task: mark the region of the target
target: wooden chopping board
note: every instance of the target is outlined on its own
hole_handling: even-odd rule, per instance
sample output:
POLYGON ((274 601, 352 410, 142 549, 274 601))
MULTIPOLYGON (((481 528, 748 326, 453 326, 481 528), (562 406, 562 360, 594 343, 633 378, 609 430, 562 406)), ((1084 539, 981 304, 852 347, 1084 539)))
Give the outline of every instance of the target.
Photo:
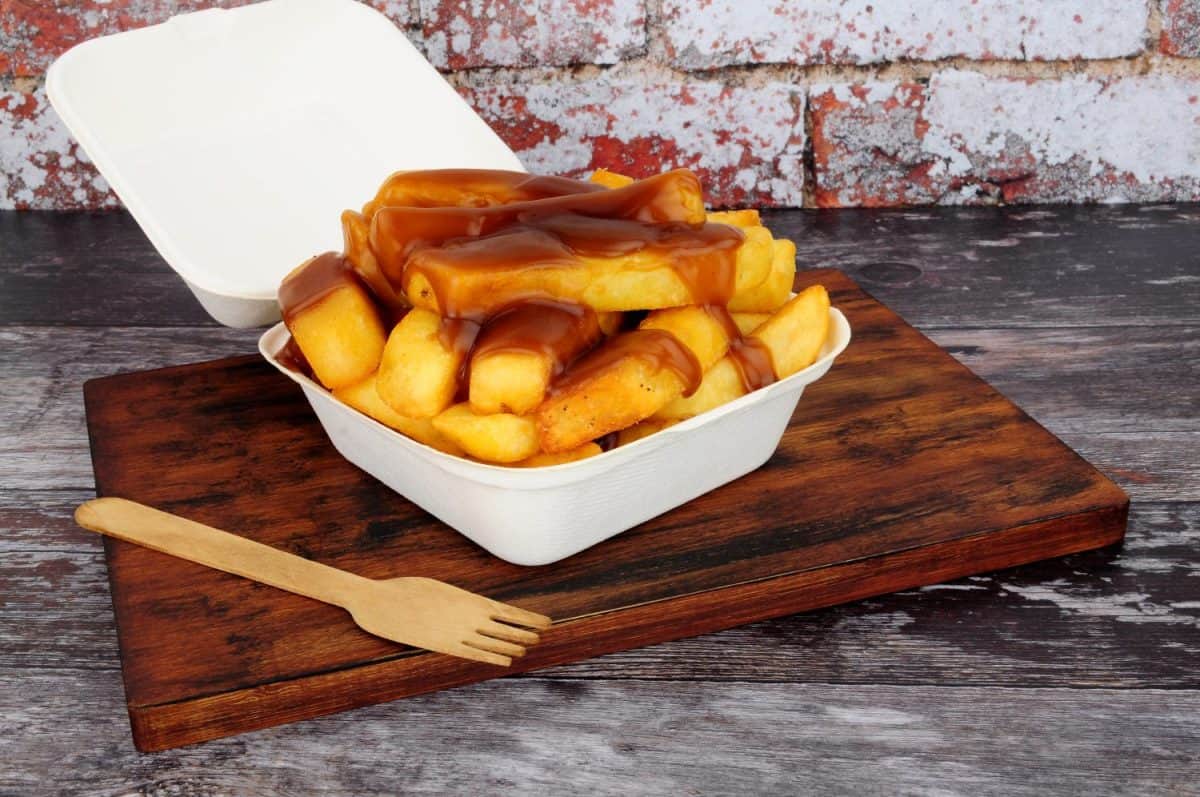
POLYGON ((821 269, 798 274, 798 287, 822 282, 852 324, 854 340, 826 377, 807 389, 777 452, 762 469, 556 565, 527 569, 498 560, 342 459, 331 447, 298 388, 254 355, 88 381, 84 392, 98 494, 132 498, 368 577, 429 576, 552 616, 557 623, 511 671, 407 648, 365 634, 342 610, 124 543, 105 539, 128 705, 135 743, 143 751, 164 749, 505 675, 1108 545, 1124 536, 1129 499, 1121 490, 1027 415, 839 272, 821 269))

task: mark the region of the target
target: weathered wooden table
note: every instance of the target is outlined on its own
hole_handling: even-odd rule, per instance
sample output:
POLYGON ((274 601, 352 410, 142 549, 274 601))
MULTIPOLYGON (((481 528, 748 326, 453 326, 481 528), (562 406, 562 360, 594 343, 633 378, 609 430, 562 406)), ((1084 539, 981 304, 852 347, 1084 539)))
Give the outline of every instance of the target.
POLYGON ((93 494, 80 385, 96 375, 252 352, 257 333, 215 327, 125 214, 0 214, 0 758, 0 794, 240 794, 496 793, 514 788, 537 794, 879 793, 1004 794, 1089 793, 1200 794, 1200 206, 777 212, 767 218, 777 233, 797 238, 802 265, 840 267, 990 381, 1122 485, 1134 502, 1125 546, 668 644, 155 755, 138 755, 129 740, 101 542, 71 525, 72 507, 93 494))

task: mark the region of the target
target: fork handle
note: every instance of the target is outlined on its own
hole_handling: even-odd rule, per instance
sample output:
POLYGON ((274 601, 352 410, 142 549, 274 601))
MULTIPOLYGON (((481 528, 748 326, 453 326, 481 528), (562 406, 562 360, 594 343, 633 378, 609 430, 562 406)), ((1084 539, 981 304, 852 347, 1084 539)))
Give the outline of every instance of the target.
POLYGON ((105 497, 85 502, 76 509, 75 522, 83 528, 321 601, 346 608, 349 594, 366 578, 288 553, 266 545, 141 504, 121 498, 105 497))

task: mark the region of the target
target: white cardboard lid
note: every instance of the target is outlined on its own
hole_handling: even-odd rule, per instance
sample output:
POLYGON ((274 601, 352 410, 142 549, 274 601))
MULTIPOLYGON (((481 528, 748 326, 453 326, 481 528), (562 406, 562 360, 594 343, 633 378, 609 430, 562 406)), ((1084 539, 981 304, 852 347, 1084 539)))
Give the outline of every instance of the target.
POLYGON ((52 65, 46 81, 51 103, 162 256, 193 288, 230 297, 273 301, 280 278, 306 258, 318 252, 341 248, 340 212, 369 200, 385 177, 395 170, 459 167, 524 170, 517 158, 385 16, 352 0, 271 0, 235 9, 213 9, 177 16, 162 24, 91 40, 72 48, 52 65))

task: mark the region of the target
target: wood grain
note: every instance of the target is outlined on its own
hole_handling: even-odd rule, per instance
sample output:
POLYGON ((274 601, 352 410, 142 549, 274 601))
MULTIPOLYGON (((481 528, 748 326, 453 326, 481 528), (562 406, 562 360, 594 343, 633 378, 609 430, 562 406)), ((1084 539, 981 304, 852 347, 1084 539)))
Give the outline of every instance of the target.
POLYGON ((586 662, 556 670, 557 677, 734 679, 748 681, 814 680, 832 682, 936 684, 1052 684, 1195 687, 1199 677, 1193 665, 1200 654, 1200 608, 1194 598, 1196 565, 1172 559, 1156 540, 1155 554, 1131 558, 1122 571, 1112 558, 1100 565, 1096 555, 1069 557, 1064 563, 1016 569, 1006 576, 980 575, 963 582, 929 587, 895 601, 868 601, 852 609, 756 627, 744 635, 734 629, 729 636, 643 656, 636 652, 591 666, 586 662), (946 612, 991 621, 981 627, 945 623, 946 612), (1067 636, 1087 641, 1066 653, 1056 641, 1067 636), (905 642, 895 655, 879 654, 893 646, 897 630, 905 642), (1093 575, 1090 583, 1069 583, 1068 576, 1093 575), (1139 569, 1154 574, 1131 578, 1122 574, 1139 569), (750 655, 729 655, 740 648, 750 655))
MULTIPOLYGON (((99 491, 156 505, 367 576, 426 575, 552 616, 561 621, 519 665, 529 669, 1103 545, 1121 538, 1127 501, 1118 489, 976 377, 836 272, 812 272, 803 277, 824 283, 855 329, 855 340, 832 373, 810 390, 775 456, 763 469, 604 544, 549 568, 526 569, 499 563, 357 471, 333 452, 294 387, 254 358, 98 380, 84 386, 99 491)), ((138 744, 153 749, 497 675, 495 671, 426 654, 402 655, 384 641, 362 634, 337 610, 140 549, 106 540, 129 700, 138 744)))
MULTIPOLYGON (((1065 205, 1042 208, 929 208, 906 210, 766 211, 763 218, 776 234, 796 239, 801 266, 840 268, 920 329, 941 326, 1149 326, 1200 323, 1200 282, 1196 281, 1193 254, 1200 246, 1200 210, 1191 205, 1081 207, 1065 205)), ((127 214, 11 214, 0 214, 0 240, 18 242, 0 249, 0 324, 59 324, 107 326, 209 326, 214 324, 127 214)))
MULTIPOLYGON (((1042 327, 1200 324, 1200 282, 1196 281, 1193 253, 1200 247, 1200 209, 1186 205, 1015 208, 927 208, 906 210, 770 211, 763 217, 776 234, 796 239, 801 266, 840 268, 919 328, 966 326, 1042 327)), ((104 326, 210 326, 214 324, 125 213, 0 213, 0 240, 17 243, 0 249, 0 325, 40 324, 104 326)))
POLYGON ((139 755, 121 743, 114 711, 121 690, 114 674, 82 681, 73 673, 50 670, 20 674, 0 670, 0 709, 12 730, 0 742, 7 759, 23 762, 21 769, 0 768, 0 793, 126 795, 318 795, 510 793, 561 795, 870 794, 1008 795, 1042 797, 1047 794, 1196 795, 1200 760, 1200 693, 1172 690, 949 688, 878 685, 560 682, 535 679, 504 679, 157 755, 139 755), (49 735, 43 731, 55 717, 73 717, 49 735), (46 697, 33 706, 23 696, 32 692, 46 697))
POLYGON ((874 794, 903 779, 907 792, 929 794, 1195 794, 1200 713, 1195 706, 1196 619, 1200 431, 1164 432, 1161 421, 1180 417, 1166 394, 1123 375, 1137 365, 1123 338, 1141 328, 1200 324, 1196 265, 1197 205, 769 213, 774 229, 799 235, 812 263, 842 266, 872 293, 946 343, 980 347, 958 355, 1020 398, 1034 416, 1122 485, 1136 502, 1126 545, 951 583, 949 587, 896 594, 603 657, 522 676, 155 755, 138 755, 129 743, 103 559, 95 542, 69 526, 70 509, 93 494, 79 384, 105 374, 253 351, 254 334, 203 328, 213 324, 125 214, 0 214, 0 416, 0 714, 1 794, 34 795, 493 793, 520 790, 532 794, 692 792, 796 792, 793 781, 825 794, 874 794), (1128 416, 1120 420, 1085 377, 1058 391, 1037 328, 1079 343, 1057 346, 1066 358, 1094 362, 1112 400, 1127 396, 1128 416), (886 725, 887 718, 913 709, 934 719, 940 747, 925 754, 896 747, 909 729, 886 725), (826 741, 827 711, 867 693, 879 721, 847 726, 826 741), (466 720, 490 716, 521 717, 512 734, 496 740, 476 738, 466 720), (733 720, 710 710, 705 697, 738 690, 733 720), (1005 226, 1020 223, 1019 246, 981 246, 971 241, 1005 241, 1005 226), (1091 408, 1124 431, 1084 428, 1091 408), (801 705, 812 709, 778 724, 777 710, 801 705), (784 686, 698 683, 694 680, 786 682, 784 686), (711 728, 697 756, 695 726, 711 728), (1045 366, 1020 368, 1023 355, 1045 366), (1035 405, 1045 388, 1056 398, 1035 405), (562 696, 540 710, 547 693, 562 696))
POLYGON ((14 243, 0 248, 0 324, 96 326, 216 326, 176 274, 168 267, 127 213, 5 213, 0 213, 0 241, 14 243))
MULTIPOLYGON (((1119 483, 1136 500, 1200 500, 1200 481, 1191 467, 1192 453, 1200 443, 1200 412, 1187 415, 1200 393, 1200 366, 1195 353, 1200 327, 1178 329, 935 330, 931 337, 994 384, 1027 412, 1119 483), (1064 385, 1057 386, 1060 367, 1064 385)), ((255 351, 256 330, 198 329, 61 329, 0 327, 0 369, 11 389, 0 392, 0 416, 12 420, 0 428, 0 489, 37 489, 50 484, 88 489, 93 483, 80 390, 83 381, 111 374, 255 351)))
MULTIPOLYGON (((1196 688, 1200 683, 1195 663, 1200 652, 1200 506, 1193 504, 1134 504, 1124 545, 732 629, 716 634, 631 650, 540 671, 556 678, 773 682, 879 683, 922 685, 1094 686, 1196 688)), ((73 526, 69 512, 92 492, 46 492, 14 498, 0 493, 0 526, 9 530, 0 540, 0 599, 11 622, 0 625, 0 667, 42 667, 113 670, 119 666, 106 568, 98 540, 73 526)))
POLYGON ((1160 326, 1166 324, 1194 324, 1200 321, 1200 287, 1193 254, 1200 245, 1200 210, 1195 206, 1125 206, 1093 207, 985 208, 779 212, 764 214, 764 220, 777 234, 797 240, 799 263, 809 267, 838 267, 919 328, 958 327, 1160 326))

